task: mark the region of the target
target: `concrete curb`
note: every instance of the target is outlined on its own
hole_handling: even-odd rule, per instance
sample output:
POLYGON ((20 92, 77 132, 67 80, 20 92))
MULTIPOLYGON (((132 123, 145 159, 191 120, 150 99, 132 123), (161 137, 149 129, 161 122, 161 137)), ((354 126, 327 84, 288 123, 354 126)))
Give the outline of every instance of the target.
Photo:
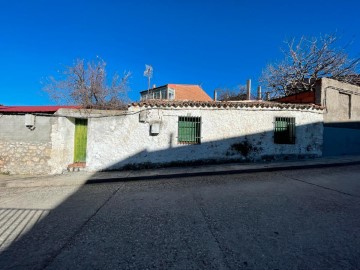
POLYGON ((138 171, 120 171, 95 173, 83 172, 78 172, 62 175, 34 177, 22 177, 13 176, 0 179, 0 187, 14 188, 19 187, 63 186, 84 185, 135 181, 194 177, 199 176, 211 176, 263 172, 269 172, 285 170, 308 169, 349 166, 354 165, 360 165, 360 156, 354 156, 356 157, 325 158, 310 160, 285 162, 240 164, 224 164, 179 168, 179 167, 138 171))
POLYGON ((92 179, 86 180, 85 184, 113 183, 116 182, 124 182, 144 180, 150 180, 179 178, 183 178, 201 176, 206 176, 227 175, 247 173, 264 172, 270 172, 284 170, 307 169, 323 168, 334 167, 339 167, 355 165, 360 165, 360 161, 354 161, 350 162, 339 162, 335 163, 313 164, 303 165, 281 166, 254 168, 239 169, 223 170, 209 171, 193 172, 173 173, 167 174, 149 175, 135 176, 121 177, 92 179))

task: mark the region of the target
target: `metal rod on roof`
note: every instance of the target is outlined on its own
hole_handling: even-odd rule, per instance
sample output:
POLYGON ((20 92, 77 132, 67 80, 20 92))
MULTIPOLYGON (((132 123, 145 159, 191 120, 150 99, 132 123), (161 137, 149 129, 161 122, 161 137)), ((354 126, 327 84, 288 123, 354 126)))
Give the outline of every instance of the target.
POLYGON ((261 90, 261 86, 258 86, 257 93, 257 98, 258 100, 262 100, 262 96, 260 95, 262 95, 261 90))
POLYGON ((153 74, 153 70, 152 66, 148 65, 145 65, 144 77, 145 75, 148 79, 148 86, 147 97, 148 95, 147 99, 149 98, 150 86, 150 80, 153 74))
POLYGON ((247 100, 251 100, 251 79, 248 79, 247 82, 247 100))

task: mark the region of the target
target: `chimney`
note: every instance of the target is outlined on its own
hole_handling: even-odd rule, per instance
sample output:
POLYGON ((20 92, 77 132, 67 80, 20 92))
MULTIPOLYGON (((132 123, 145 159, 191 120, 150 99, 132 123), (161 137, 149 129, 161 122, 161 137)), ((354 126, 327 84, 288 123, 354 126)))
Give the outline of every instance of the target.
POLYGON ((156 84, 153 84, 153 89, 156 88, 156 84))
POLYGON ((214 90, 214 101, 217 101, 217 90, 214 90))
POLYGON ((261 86, 258 86, 257 91, 257 100, 262 100, 262 97, 261 94, 262 96, 261 91, 261 86))
POLYGON ((251 100, 251 79, 248 79, 247 82, 247 100, 251 100))

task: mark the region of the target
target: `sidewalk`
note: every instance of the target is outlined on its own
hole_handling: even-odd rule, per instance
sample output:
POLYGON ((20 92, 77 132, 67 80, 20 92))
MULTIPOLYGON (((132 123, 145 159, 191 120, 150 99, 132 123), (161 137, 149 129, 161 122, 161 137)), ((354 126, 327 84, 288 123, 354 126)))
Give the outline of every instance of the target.
POLYGON ((213 175, 230 174, 286 170, 313 168, 321 168, 325 167, 342 166, 360 164, 360 156, 339 156, 337 157, 326 157, 315 159, 261 163, 236 163, 212 165, 177 167, 154 169, 139 170, 123 171, 93 172, 74 172, 57 175, 28 176, 24 175, 0 175, 0 187, 27 187, 50 186, 82 185, 87 184, 92 184, 110 182, 129 181, 151 179, 187 177, 213 175))

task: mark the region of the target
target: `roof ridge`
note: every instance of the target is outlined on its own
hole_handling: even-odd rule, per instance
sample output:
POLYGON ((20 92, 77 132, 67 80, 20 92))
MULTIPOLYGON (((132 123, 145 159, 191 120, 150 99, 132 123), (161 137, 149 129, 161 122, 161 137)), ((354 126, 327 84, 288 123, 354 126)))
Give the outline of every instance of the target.
POLYGON ((197 86, 202 89, 202 87, 200 85, 196 84, 166 84, 169 85, 184 86, 197 86))
POLYGON ((129 106, 150 107, 158 106, 171 107, 219 107, 217 108, 224 107, 229 107, 238 108, 247 107, 266 108, 270 108, 279 107, 283 109, 292 109, 290 108, 297 109, 295 108, 302 109, 308 109, 312 108, 318 110, 322 110, 325 108, 322 106, 310 103, 299 104, 291 103, 283 103, 264 101, 234 101, 230 102, 226 101, 184 101, 180 100, 176 101, 156 100, 152 100, 150 101, 146 101, 136 102, 129 104, 129 106))

